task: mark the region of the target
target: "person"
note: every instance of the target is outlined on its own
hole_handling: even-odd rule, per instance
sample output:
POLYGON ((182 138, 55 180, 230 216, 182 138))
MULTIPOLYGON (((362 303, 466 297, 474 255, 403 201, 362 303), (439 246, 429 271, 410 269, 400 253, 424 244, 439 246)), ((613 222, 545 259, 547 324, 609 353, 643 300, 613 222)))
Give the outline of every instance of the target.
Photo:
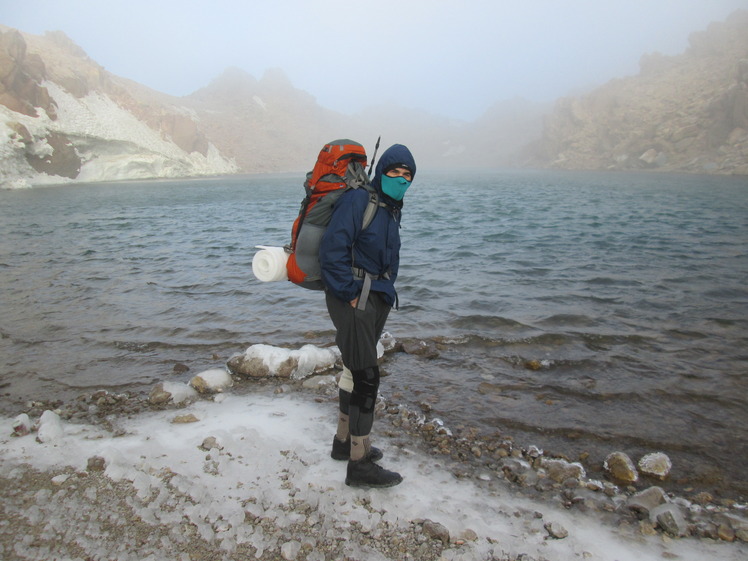
POLYGON ((350 486, 365 487, 391 487, 403 481, 400 474, 385 469, 376 463, 384 455, 378 448, 371 446, 370 435, 374 419, 374 411, 380 380, 376 348, 391 309, 398 302, 394 284, 398 274, 401 242, 399 228, 404 195, 415 177, 416 163, 410 151, 405 145, 395 144, 382 153, 371 182, 379 197, 379 207, 370 225, 362 231, 363 215, 369 201, 367 189, 347 190, 336 203, 329 224, 320 243, 320 264, 329 315, 336 329, 336 342, 341 352, 344 368, 339 384, 339 411, 337 431, 333 439, 331 456, 338 460, 348 460, 345 483, 350 486))

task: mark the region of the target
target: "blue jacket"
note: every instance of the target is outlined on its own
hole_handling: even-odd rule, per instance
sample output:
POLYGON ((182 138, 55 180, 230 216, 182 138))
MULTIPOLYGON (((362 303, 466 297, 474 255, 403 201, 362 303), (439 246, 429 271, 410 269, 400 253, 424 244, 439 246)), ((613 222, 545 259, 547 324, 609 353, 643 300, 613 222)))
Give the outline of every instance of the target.
POLYGON ((376 168, 372 183, 385 207, 379 208, 373 220, 367 229, 362 231, 363 217, 369 198, 367 190, 362 188, 347 191, 336 202, 330 222, 321 240, 320 249, 321 276, 326 288, 338 299, 349 302, 359 297, 363 281, 354 277, 352 266, 363 269, 375 276, 386 275, 390 277, 373 280, 371 290, 382 293, 390 306, 395 305, 396 299, 395 283, 399 267, 400 235, 399 231, 402 202, 394 200, 381 192, 381 177, 385 169, 395 164, 407 164, 415 176, 415 162, 409 150, 403 145, 394 145, 384 152, 376 168))

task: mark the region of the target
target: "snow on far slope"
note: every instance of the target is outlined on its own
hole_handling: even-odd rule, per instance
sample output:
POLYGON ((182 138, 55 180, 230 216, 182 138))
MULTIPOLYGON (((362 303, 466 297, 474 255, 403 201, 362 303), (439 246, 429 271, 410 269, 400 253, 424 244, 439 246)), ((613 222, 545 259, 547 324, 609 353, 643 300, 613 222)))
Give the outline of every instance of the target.
POLYGON ((75 181, 106 181, 132 179, 168 178, 228 174, 237 172, 237 166, 223 157, 213 145, 209 145, 207 157, 197 152, 187 153, 170 140, 162 138, 160 134, 100 92, 93 92, 78 100, 55 83, 48 81, 43 84, 57 104, 58 120, 52 121, 44 111, 39 111, 40 117, 29 117, 0 106, 0 132, 7 140, 0 145, 0 187, 13 188, 43 184, 66 183, 69 179, 35 171, 26 160, 26 153, 43 155, 51 150, 46 138, 51 131, 63 134, 71 141, 82 163, 80 172, 75 181), (22 142, 9 125, 18 122, 27 129, 33 138, 31 143, 22 142))

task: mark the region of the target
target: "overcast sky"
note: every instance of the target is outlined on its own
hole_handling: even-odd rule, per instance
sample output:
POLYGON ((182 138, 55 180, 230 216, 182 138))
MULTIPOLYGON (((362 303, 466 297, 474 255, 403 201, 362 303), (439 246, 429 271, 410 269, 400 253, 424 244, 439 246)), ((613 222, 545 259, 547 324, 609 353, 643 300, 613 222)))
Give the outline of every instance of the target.
POLYGON ((238 66, 259 79, 267 68, 282 68, 295 87, 308 91, 323 106, 350 114, 368 105, 388 101, 457 119, 474 120, 494 102, 518 96, 537 101, 549 101, 579 88, 602 84, 613 78, 638 73, 638 61, 643 53, 679 54, 686 49, 689 33, 726 18, 735 9, 748 9, 748 0, 372 0, 367 2, 338 0, 0 0, 0 23, 29 33, 42 34, 48 30, 62 30, 87 52, 90 57, 111 72, 173 95, 184 96, 208 84, 228 66, 238 66))

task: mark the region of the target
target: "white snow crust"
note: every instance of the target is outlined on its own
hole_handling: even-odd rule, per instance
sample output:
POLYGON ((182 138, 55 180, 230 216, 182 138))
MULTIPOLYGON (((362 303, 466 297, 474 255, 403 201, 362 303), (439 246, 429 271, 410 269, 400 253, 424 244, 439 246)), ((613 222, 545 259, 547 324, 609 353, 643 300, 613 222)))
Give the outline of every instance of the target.
MULTIPOLYGON (((346 463, 333 461, 329 455, 337 408, 333 402, 318 403, 304 394, 285 393, 276 395, 220 395, 220 399, 196 401, 184 409, 143 413, 133 418, 114 419, 119 437, 98 426, 60 423, 53 413, 45 414, 55 433, 49 441, 39 442, 33 434, 10 438, 14 419, 0 419, 0 464, 4 473, 12 476, 16 467, 25 464, 55 473, 69 467, 85 472, 88 458, 100 456, 106 459, 105 475, 113 480, 131 482, 140 498, 160 497, 156 500, 133 503, 139 517, 154 524, 178 524, 188 519, 206 539, 214 539, 220 556, 247 542, 261 550, 268 546, 267 536, 245 521, 245 511, 272 520, 283 528, 295 514, 284 507, 291 499, 312 504, 314 516, 330 517, 344 523, 351 532, 364 531, 376 536, 381 521, 404 526, 414 519, 429 519, 444 525, 455 539, 471 529, 478 537, 448 549, 446 559, 486 559, 493 555, 530 555, 533 559, 631 561, 660 560, 664 557, 686 560, 720 559, 726 561, 744 560, 748 549, 742 545, 686 539, 672 540, 662 536, 643 536, 635 529, 615 529, 585 514, 531 500, 510 491, 505 482, 483 477, 478 480, 457 479, 436 460, 414 447, 392 447, 384 437, 374 442, 385 450, 384 465, 401 473, 405 481, 395 488, 377 490, 357 489, 344 485, 346 463), (550 539, 542 525, 553 522, 564 526, 570 534, 566 539, 550 539), (192 413, 199 421, 187 424, 172 424, 174 416, 192 413), (208 453, 199 446, 210 436, 216 444, 208 453)), ((64 524, 66 513, 62 506, 49 522, 51 528, 64 524)), ((370 559, 371 552, 357 550, 352 539, 349 554, 355 559, 370 559)), ((95 558, 106 558, 107 551, 93 552, 95 558)))

